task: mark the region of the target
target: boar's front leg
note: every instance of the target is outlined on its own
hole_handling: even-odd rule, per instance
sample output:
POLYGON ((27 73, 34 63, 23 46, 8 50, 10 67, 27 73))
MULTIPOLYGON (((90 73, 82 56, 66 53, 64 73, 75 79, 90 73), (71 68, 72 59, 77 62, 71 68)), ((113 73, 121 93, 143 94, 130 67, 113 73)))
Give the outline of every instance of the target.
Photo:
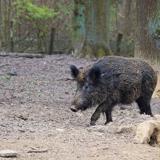
POLYGON ((95 125, 96 122, 99 118, 101 113, 104 112, 105 112, 106 116, 106 120, 105 124, 106 124, 112 121, 112 117, 111 113, 112 109, 111 110, 112 107, 105 102, 107 101, 105 101, 99 105, 96 109, 94 113, 92 114, 91 119, 90 125, 95 125))
POLYGON ((93 114, 92 114, 91 118, 90 125, 95 125, 96 122, 99 118, 102 111, 102 107, 103 105, 102 104, 98 106, 93 114))
POLYGON ((112 110, 111 109, 107 109, 105 112, 106 116, 106 120, 105 125, 110 122, 112 122, 112 110))

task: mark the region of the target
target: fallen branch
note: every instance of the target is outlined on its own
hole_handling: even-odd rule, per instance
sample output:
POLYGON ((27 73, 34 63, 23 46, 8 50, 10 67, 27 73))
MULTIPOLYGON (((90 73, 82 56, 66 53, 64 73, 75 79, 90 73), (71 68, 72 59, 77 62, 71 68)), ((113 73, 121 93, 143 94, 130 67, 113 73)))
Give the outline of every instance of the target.
POLYGON ((57 79, 57 81, 74 81, 73 77, 72 79, 70 78, 60 78, 62 79, 57 79))
POLYGON ((26 153, 43 153, 48 152, 48 150, 30 150, 26 153))
POLYGON ((46 55, 38 54, 21 54, 23 53, 19 54, 10 53, 8 54, 0 54, 0 57, 5 57, 18 58, 20 57, 25 58, 44 58, 45 56, 46 55))

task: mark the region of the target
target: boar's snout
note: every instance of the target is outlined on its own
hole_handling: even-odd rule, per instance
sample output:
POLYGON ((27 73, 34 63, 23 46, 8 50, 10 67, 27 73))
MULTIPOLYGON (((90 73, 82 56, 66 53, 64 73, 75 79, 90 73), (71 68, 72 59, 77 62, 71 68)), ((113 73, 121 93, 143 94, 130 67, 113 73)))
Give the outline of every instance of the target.
POLYGON ((84 100, 80 99, 77 99, 73 101, 71 107, 70 106, 71 111, 76 112, 80 110, 83 111, 87 109, 91 104, 91 101, 87 101, 83 99, 84 100))
POLYGON ((71 108, 70 106, 71 111, 76 112, 81 108, 77 107, 79 106, 79 102, 78 99, 74 99, 71 103, 71 108))
POLYGON ((75 106, 71 106, 70 110, 71 108, 71 111, 76 112, 78 111, 77 107, 76 109, 75 106))

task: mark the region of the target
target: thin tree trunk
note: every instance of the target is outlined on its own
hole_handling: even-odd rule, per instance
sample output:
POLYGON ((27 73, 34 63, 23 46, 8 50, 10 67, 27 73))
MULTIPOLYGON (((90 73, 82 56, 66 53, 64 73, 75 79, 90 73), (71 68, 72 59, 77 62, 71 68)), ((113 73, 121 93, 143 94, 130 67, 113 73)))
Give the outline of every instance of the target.
POLYGON ((85 35, 85 8, 84 1, 86 0, 82 1, 84 0, 74 0, 74 8, 73 25, 73 30, 74 30, 73 34, 73 38, 72 43, 74 49, 74 53, 76 56, 80 56, 78 55, 80 54, 84 43, 85 35))
POLYGON ((120 53, 121 51, 121 45, 122 39, 127 39, 128 41, 128 39, 132 33, 133 27, 132 20, 133 22, 132 13, 133 15, 132 11, 133 5, 133 0, 123 0, 118 3, 117 12, 118 15, 117 16, 118 21, 117 24, 118 33, 117 34, 117 39, 116 46, 117 46, 116 50, 116 54, 118 55, 122 54, 120 53))
POLYGON ((14 33, 13 21, 11 21, 10 24, 10 51, 13 52, 14 52, 14 44, 13 31, 14 33))
POLYGON ((10 47, 9 45, 10 49, 10 52, 14 52, 14 39, 13 35, 14 31, 14 27, 13 16, 12 11, 13 13, 12 8, 12 6, 13 0, 9 0, 8 5, 8 18, 9 28, 8 26, 9 33, 9 37, 10 47))
POLYGON ((50 56, 53 52, 54 46, 55 32, 55 28, 51 28, 50 41, 48 53, 50 56))
POLYGON ((121 43, 123 38, 123 34, 122 33, 118 33, 116 43, 116 53, 118 56, 121 50, 121 43))
POLYGON ((2 30, 3 25, 2 16, 2 0, 0 0, 0 50, 2 50, 3 36, 2 31, 3 33, 3 28, 2 30))

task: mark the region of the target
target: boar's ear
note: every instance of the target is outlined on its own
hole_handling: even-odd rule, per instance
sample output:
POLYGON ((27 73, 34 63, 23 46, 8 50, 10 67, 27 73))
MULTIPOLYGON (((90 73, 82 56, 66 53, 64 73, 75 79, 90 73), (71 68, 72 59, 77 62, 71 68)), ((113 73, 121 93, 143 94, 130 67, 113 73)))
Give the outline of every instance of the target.
POLYGON ((99 79, 101 75, 101 71, 100 71, 99 67, 95 66, 94 67, 90 69, 89 74, 88 72, 89 79, 93 81, 93 83, 96 83, 99 79))
POLYGON ((71 76, 74 78, 78 78, 77 77, 79 73, 79 71, 76 66, 72 65, 70 65, 71 76))

